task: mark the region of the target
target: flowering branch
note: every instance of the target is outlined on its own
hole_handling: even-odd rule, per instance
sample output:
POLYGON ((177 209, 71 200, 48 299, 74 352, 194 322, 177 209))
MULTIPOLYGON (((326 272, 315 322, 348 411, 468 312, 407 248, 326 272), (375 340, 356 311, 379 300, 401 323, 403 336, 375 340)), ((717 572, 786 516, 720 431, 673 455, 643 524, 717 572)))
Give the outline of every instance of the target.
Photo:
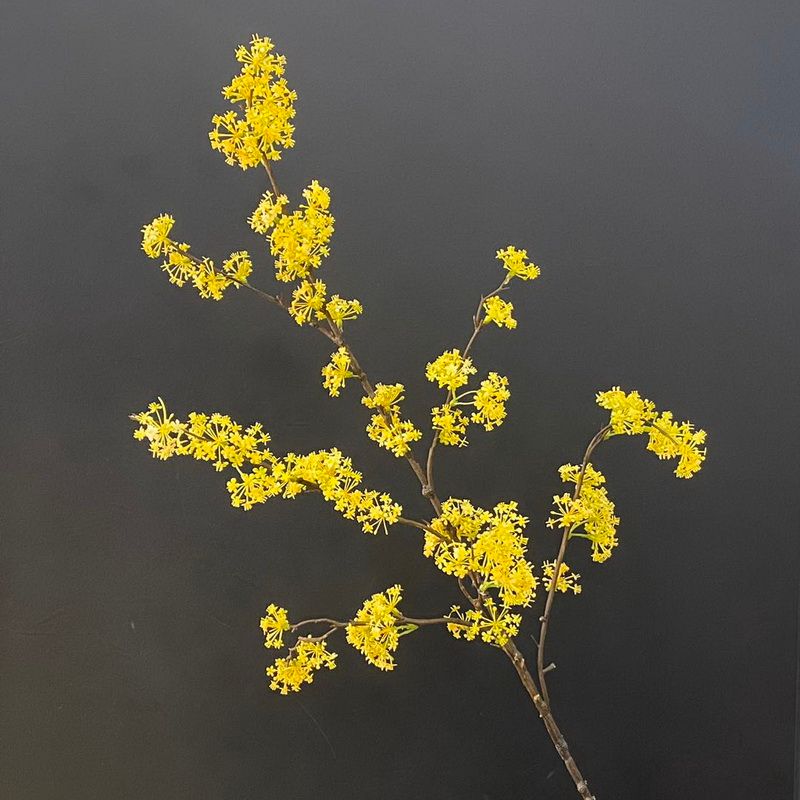
POLYGON ((369 439, 408 463, 436 514, 429 522, 402 516, 402 507, 387 494, 361 486, 362 474, 338 448, 278 455, 268 448, 271 437, 258 422, 246 427, 219 413, 190 412, 186 420, 177 419, 160 399, 132 418, 139 424, 133 436, 148 443, 151 454, 160 460, 186 455, 231 475, 226 483, 232 506, 246 511, 275 497, 292 499, 306 492, 317 493, 346 519, 355 521, 370 535, 398 523, 423 532, 423 554, 455 581, 467 607, 452 606, 448 615, 430 618, 408 617, 399 610, 403 590, 398 584, 368 597, 351 619, 314 618, 290 623, 287 610, 270 603, 261 622, 267 648, 283 649, 285 635, 298 634, 286 653, 266 669, 271 688, 286 695, 313 681, 318 670, 335 668, 337 654, 327 649, 331 634, 344 629, 347 641, 378 669, 393 670, 399 639, 423 626, 444 625, 455 638, 482 641, 505 652, 538 713, 581 798, 594 799, 553 716, 546 681, 545 648, 556 592, 580 594, 580 577, 564 562, 569 539, 580 538, 589 543, 593 562, 605 562, 618 544, 616 508, 606 492, 604 475, 589 461, 598 445, 611 435, 645 435, 648 449, 662 459, 677 459, 675 476, 688 479, 700 469, 705 458, 705 432, 662 411, 635 391, 626 393, 617 386, 596 396, 597 404, 611 413, 609 421, 589 442, 580 465, 564 464, 559 470, 562 481, 574 484, 572 492, 554 496, 548 526, 563 529, 557 557, 539 568, 528 561, 527 519, 514 501, 501 502, 487 510, 461 498, 440 499, 434 485, 435 454, 439 445, 465 447, 471 423, 490 431, 505 422, 509 379, 492 371, 475 389, 468 386, 477 370, 471 354, 479 333, 490 324, 514 330, 513 304, 501 298, 513 280, 531 281, 541 273, 524 250, 511 245, 495 253, 505 272, 499 286, 481 298, 472 319, 472 331, 462 350, 447 350, 426 365, 425 377, 446 391, 442 403, 431 410, 432 435, 423 467, 412 449, 423 433, 400 414, 404 385, 372 383, 344 333, 344 323, 363 313, 360 301, 328 294, 327 286, 315 276, 328 254, 335 221, 330 209, 330 190, 314 179, 302 193, 304 202, 289 214, 289 198, 281 193, 271 164, 293 145, 295 94, 283 78, 285 61, 269 39, 254 36, 249 46, 238 47, 236 57, 243 67, 222 93, 235 109, 213 116, 210 143, 232 166, 265 168, 271 190, 265 193, 248 220, 251 229, 267 237, 278 281, 293 285, 291 299, 264 290, 248 282, 254 266, 247 251, 235 251, 217 268, 211 259, 191 254, 189 245, 170 238, 175 219, 163 213, 143 228, 142 248, 149 258, 164 258, 161 268, 175 286, 193 285, 202 298, 219 301, 230 287, 246 288, 302 325, 314 327, 337 348, 321 371, 324 388, 335 398, 351 378, 360 383, 363 404, 374 412, 366 429, 369 439), (547 592, 539 628, 535 679, 514 639, 522 623, 522 611, 533 603, 540 583, 547 592), (298 635, 301 628, 327 625, 320 635, 298 635))
MULTIPOLYGON (((548 631, 550 617, 557 587, 557 582, 554 578, 550 584, 543 613, 540 619, 541 626, 537 647, 537 670, 542 694, 546 703, 550 702, 546 683, 544 657, 546 636, 548 631)), ((610 424, 600 429, 590 441, 585 451, 573 493, 572 502, 577 502, 580 498, 583 483, 587 468, 592 455, 597 446, 604 440, 611 429, 610 424)), ((554 568, 555 575, 559 575, 564 559, 569 538, 575 526, 564 528, 554 568)))

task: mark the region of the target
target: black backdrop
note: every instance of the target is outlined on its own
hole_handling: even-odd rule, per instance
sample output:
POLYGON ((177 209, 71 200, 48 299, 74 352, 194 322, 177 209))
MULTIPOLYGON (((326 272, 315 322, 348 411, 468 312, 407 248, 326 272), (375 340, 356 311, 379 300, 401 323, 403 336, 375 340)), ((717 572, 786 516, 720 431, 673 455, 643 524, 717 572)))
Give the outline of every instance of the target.
POLYGON ((246 514, 230 509, 221 476, 194 462, 154 462, 131 436, 127 416, 161 393, 176 410, 221 409, 242 420, 262 419, 281 450, 340 445, 414 514, 426 513, 410 471, 366 441, 355 390, 333 401, 318 386, 326 342, 242 292, 216 305, 171 286, 139 249, 138 228, 164 209, 178 217, 178 235, 216 258, 242 246, 265 255, 244 221, 264 187, 264 173, 228 168, 206 143, 210 115, 225 106, 217 91, 234 71, 233 47, 254 32, 271 35, 289 59, 288 78, 299 93, 297 146, 278 167, 281 183, 294 192, 315 177, 332 187, 337 230, 324 277, 338 292, 363 299, 367 313, 350 330, 374 379, 407 383, 409 412, 422 421, 437 393, 423 378, 425 361, 463 340, 476 298, 498 275, 493 251, 511 241, 527 247, 544 269, 541 281, 516 287, 519 329, 485 336, 476 353, 480 365, 511 376, 510 422, 492 434, 476 433, 467 451, 441 453, 441 491, 487 504, 516 497, 530 517, 535 558, 551 556, 556 539, 543 526, 560 462, 575 460, 602 419, 592 394, 615 383, 635 388, 710 430, 709 460, 694 481, 679 481, 635 440, 614 441, 598 456, 623 520, 617 554, 603 567, 575 558, 586 584, 582 597, 559 599, 551 639, 553 703, 598 798, 788 798, 792 784, 797 566, 797 342, 800 17, 795 2, 646 2, 136 2, 71 2, 5 2, 0 30, 4 119, 0 360, 3 414, 0 795, 10 798, 559 798, 573 796, 570 784, 506 659, 492 648, 455 641, 438 629, 404 639, 394 674, 380 673, 343 645, 338 669, 289 699, 267 691, 258 619, 270 599, 302 615, 347 614, 368 594, 400 581, 414 613, 436 615, 459 599, 448 582, 422 557, 412 531, 368 538, 314 499, 273 503, 246 514))

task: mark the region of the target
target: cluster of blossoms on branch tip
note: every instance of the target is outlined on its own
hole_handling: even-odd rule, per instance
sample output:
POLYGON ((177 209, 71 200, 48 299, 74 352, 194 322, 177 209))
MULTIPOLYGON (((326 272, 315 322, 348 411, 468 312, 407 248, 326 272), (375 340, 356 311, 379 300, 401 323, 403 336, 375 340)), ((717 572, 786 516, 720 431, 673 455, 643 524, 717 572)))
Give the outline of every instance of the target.
POLYGON ((270 38, 253 36, 249 46, 242 45, 236 49, 236 60, 242 65, 240 71, 222 91, 223 96, 234 106, 233 110, 212 117, 213 130, 208 134, 212 148, 222 153, 227 163, 246 169, 259 166, 262 162, 280 160, 281 151, 294 146, 292 119, 295 115, 294 103, 297 98, 296 92, 288 87, 284 75, 286 58, 274 52, 274 46, 270 38))
POLYGON ((602 473, 588 458, 599 442, 616 435, 647 435, 647 448, 661 459, 677 459, 676 476, 689 479, 704 463, 706 434, 638 395, 615 387, 597 395, 597 405, 611 413, 580 465, 564 464, 558 472, 571 491, 555 496, 547 527, 561 529, 564 543, 557 559, 534 565, 529 559, 528 521, 515 501, 499 502, 487 510, 464 498, 438 499, 433 481, 433 458, 436 445, 465 447, 470 424, 492 431, 505 421, 510 394, 508 377, 489 370, 481 380, 472 352, 477 336, 489 327, 516 330, 513 304, 504 297, 514 282, 535 280, 542 272, 523 249, 510 245, 495 252, 502 269, 498 286, 480 298, 467 344, 446 350, 426 364, 424 375, 444 395, 431 410, 430 444, 425 468, 413 452, 424 433, 402 412, 406 389, 401 382, 370 382, 345 337, 345 325, 363 314, 362 302, 331 293, 318 275, 330 251, 335 226, 329 189, 313 179, 302 192, 302 200, 292 212, 289 197, 279 192, 270 164, 293 145, 295 92, 285 84, 285 61, 268 38, 257 37, 235 51, 242 70, 222 92, 236 109, 214 116, 210 143, 232 166, 265 168, 270 185, 247 220, 251 229, 265 238, 278 286, 288 287, 289 295, 272 294, 249 283, 255 267, 249 252, 237 248, 217 268, 210 258, 193 256, 189 245, 171 238, 175 218, 162 213, 142 228, 142 249, 149 258, 163 261, 161 267, 175 286, 193 285, 203 299, 221 300, 229 287, 244 287, 265 297, 300 325, 317 328, 335 347, 321 373, 323 388, 337 398, 349 383, 361 387, 363 405, 372 412, 366 427, 367 436, 379 446, 410 463, 434 512, 431 519, 405 520, 401 506, 387 493, 362 487, 362 475, 338 448, 278 455, 267 446, 272 439, 259 422, 245 427, 223 414, 190 412, 184 420, 175 417, 160 398, 132 417, 138 423, 133 436, 148 443, 151 454, 161 460, 185 455, 228 472, 227 488, 232 506, 246 511, 273 498, 318 494, 346 519, 356 521, 365 533, 388 532, 388 526, 405 523, 422 531, 422 552, 442 573, 455 579, 468 606, 453 605, 441 618, 422 620, 406 617, 398 610, 403 591, 398 584, 369 597, 350 620, 314 619, 292 624, 287 610, 271 602, 260 622, 266 647, 288 651, 267 668, 271 688, 285 695, 311 683, 318 670, 336 668, 336 654, 327 649, 330 635, 343 628, 348 642, 379 670, 393 670, 400 638, 425 624, 442 624, 456 637, 506 648, 519 631, 523 610, 533 603, 540 585, 548 595, 548 609, 556 592, 580 594, 582 578, 562 560, 567 541, 576 538, 588 540, 591 560, 604 563, 618 545, 618 519, 602 473), (307 625, 328 626, 317 636, 297 632, 307 625))

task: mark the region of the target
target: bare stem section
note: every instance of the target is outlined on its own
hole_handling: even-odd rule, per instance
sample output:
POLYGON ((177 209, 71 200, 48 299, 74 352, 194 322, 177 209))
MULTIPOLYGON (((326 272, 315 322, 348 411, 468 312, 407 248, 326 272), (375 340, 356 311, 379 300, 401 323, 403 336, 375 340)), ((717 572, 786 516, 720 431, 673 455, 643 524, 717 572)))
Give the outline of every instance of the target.
POLYGON ((521 682, 528 693, 545 726, 547 732, 576 787, 579 796, 585 800, 596 800, 570 752, 567 742, 553 716, 548 703, 544 699, 539 692, 533 677, 527 667, 523 655, 512 639, 502 649, 511 661, 518 675, 521 682))

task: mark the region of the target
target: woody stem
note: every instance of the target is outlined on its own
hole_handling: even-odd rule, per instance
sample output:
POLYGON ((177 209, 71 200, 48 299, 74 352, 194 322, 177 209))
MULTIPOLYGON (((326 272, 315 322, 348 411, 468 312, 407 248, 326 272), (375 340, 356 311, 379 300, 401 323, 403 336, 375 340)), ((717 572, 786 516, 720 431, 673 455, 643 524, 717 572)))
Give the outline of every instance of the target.
MULTIPOLYGON (((550 701, 545 679, 545 642, 549 627, 549 622, 560 572, 564 559, 569 538, 572 528, 566 526, 563 532, 555 565, 546 600, 544 611, 540 619, 541 624, 537 650, 537 670, 543 698, 548 705, 550 701)), ((579 499, 587 467, 594 450, 605 438, 611 426, 607 425, 599 431, 591 440, 586 448, 577 478, 572 499, 573 503, 579 499)))

